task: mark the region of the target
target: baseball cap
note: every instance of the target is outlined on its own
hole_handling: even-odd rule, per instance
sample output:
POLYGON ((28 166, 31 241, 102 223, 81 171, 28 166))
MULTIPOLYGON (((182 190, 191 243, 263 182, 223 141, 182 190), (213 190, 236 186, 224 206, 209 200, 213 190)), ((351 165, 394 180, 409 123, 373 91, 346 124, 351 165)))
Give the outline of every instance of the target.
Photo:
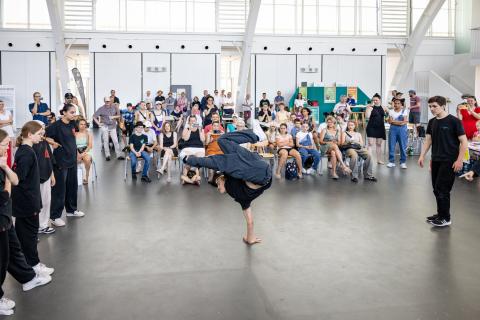
POLYGON ((135 125, 135 127, 145 127, 145 126, 142 121, 138 121, 135 125))
POLYGON ((72 99, 73 98, 73 94, 69 92, 64 94, 66 95, 64 97, 67 99, 72 99))
POLYGON ((409 94, 413 94, 411 93, 416 94, 416 91, 412 89, 408 91, 409 94))

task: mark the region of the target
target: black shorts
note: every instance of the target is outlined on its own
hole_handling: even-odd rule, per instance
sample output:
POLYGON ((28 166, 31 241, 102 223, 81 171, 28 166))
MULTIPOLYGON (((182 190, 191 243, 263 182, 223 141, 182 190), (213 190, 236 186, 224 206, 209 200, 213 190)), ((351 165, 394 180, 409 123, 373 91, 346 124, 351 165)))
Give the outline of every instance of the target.
MULTIPOLYGON (((178 149, 174 148, 176 149, 172 149, 173 153, 175 157, 178 157, 178 149)), ((161 150, 160 157, 164 157, 165 153, 165 150, 161 150)))
POLYGON ((421 113, 419 112, 410 112, 409 115, 409 123, 417 124, 420 123, 420 117, 421 113))

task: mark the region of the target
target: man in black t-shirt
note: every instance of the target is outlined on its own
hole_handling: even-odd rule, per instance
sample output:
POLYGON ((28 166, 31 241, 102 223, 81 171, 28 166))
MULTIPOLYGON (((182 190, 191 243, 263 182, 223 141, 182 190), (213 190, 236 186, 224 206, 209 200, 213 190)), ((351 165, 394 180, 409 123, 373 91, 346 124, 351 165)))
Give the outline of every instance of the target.
POLYGON ((431 174, 433 189, 437 204, 437 214, 427 217, 427 222, 435 226, 440 227, 451 225, 450 210, 450 194, 455 178, 455 173, 461 170, 463 166, 463 159, 468 146, 468 142, 461 121, 457 118, 451 115, 445 110, 446 104, 446 98, 439 96, 433 96, 428 101, 429 106, 431 113, 435 116, 428 123, 425 141, 418 162, 418 164, 423 168, 425 156, 432 146, 431 159, 431 174))
MULTIPOLYGON (((246 143, 258 143, 260 137, 264 137, 263 132, 259 135, 255 133, 261 130, 258 124, 255 132, 248 130, 244 130, 227 133, 218 138, 217 142, 221 150, 225 154, 204 157, 189 156, 183 160, 187 164, 193 167, 205 167, 219 172, 213 178, 220 193, 227 193, 237 202, 241 205, 247 224, 247 233, 243 240, 246 244, 251 245, 262 242, 255 236, 253 226, 253 217, 251 209, 251 202, 258 197, 271 186, 272 180, 272 170, 270 165, 266 162, 256 153, 251 152, 239 144, 246 143)), ((265 139, 263 143, 269 143, 265 139)))

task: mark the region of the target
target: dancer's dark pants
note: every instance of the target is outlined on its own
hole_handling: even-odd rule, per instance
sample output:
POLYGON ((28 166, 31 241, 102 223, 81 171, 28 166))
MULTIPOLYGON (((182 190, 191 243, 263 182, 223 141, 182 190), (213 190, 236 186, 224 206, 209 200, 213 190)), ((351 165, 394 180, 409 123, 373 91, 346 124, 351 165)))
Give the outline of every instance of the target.
POLYGON ((431 176, 432 180, 433 192, 435 196, 437 204, 437 213, 440 219, 445 219, 446 221, 450 221, 450 193, 454 183, 455 179, 455 173, 453 167, 453 161, 431 161, 431 176))
POLYGON ((258 142, 258 137, 254 134, 252 130, 240 130, 222 135, 217 141, 220 148, 224 154, 222 155, 215 155, 207 157, 201 157, 189 156, 186 161, 190 166, 199 167, 204 167, 218 171, 220 171, 229 176, 263 186, 267 184, 271 181, 272 174, 270 165, 266 162, 256 153, 251 152, 239 145, 245 143, 254 143, 258 142))

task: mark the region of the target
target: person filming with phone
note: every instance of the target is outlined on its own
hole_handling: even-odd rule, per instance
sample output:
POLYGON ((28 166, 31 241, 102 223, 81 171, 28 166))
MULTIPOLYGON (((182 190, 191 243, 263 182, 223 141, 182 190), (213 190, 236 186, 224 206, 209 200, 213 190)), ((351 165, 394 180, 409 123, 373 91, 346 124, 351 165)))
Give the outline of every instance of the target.
POLYGON ((32 114, 33 118, 33 120, 37 120, 41 121, 46 125, 50 124, 49 123, 48 118, 50 116, 51 112, 47 104, 41 101, 44 99, 41 96, 40 92, 34 92, 33 95, 34 102, 29 104, 29 109, 32 114))

